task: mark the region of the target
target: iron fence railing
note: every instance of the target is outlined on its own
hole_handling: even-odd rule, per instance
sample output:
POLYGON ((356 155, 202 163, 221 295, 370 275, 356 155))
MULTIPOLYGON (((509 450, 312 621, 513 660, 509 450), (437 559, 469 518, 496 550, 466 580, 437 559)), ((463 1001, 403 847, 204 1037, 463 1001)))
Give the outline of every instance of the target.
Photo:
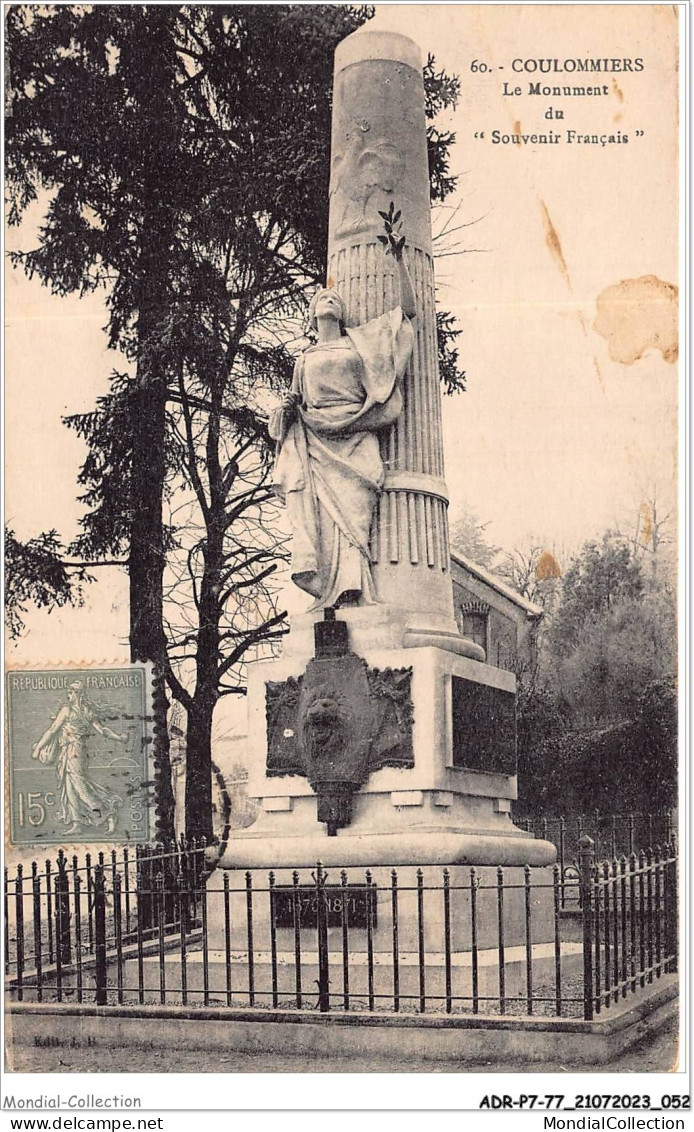
POLYGON ((545 1015, 591 1018, 677 968, 677 859, 673 845, 597 862, 593 841, 582 837, 576 882, 567 882, 558 863, 552 869, 455 867, 418 869, 327 870, 319 863, 313 870, 204 873, 204 845, 143 848, 132 863, 125 850, 81 864, 60 854, 54 868, 31 866, 29 876, 19 867, 5 878, 5 962, 7 994, 14 1000, 115 1004, 172 1003, 294 1010, 545 1015), (570 894, 580 908, 580 918, 562 916, 563 887, 581 890, 570 894))
POLYGON ((674 812, 668 810, 649 813, 637 812, 606 814, 596 811, 587 814, 563 816, 523 817, 514 816, 515 824, 537 837, 554 843, 557 849, 557 858, 562 878, 561 909, 570 908, 573 897, 580 904, 579 867, 580 843, 583 836, 589 836, 594 843, 594 851, 597 858, 617 859, 656 845, 672 844, 675 836, 674 812))
POLYGON ((196 925, 199 887, 204 876, 205 842, 182 838, 172 845, 148 845, 113 848, 109 854, 87 852, 81 861, 75 854, 69 860, 61 849, 54 861, 32 862, 28 871, 18 863, 12 877, 4 869, 4 963, 6 976, 13 969, 20 998, 25 977, 35 978, 40 1001, 47 971, 51 971, 56 979, 53 988, 60 996, 64 973, 73 973, 78 998, 81 1002, 83 969, 93 966, 97 956, 132 945, 143 947, 162 930, 169 935, 180 919, 181 893, 187 893, 185 909, 188 924, 196 925))
POLYGON ((678 933, 677 853, 673 844, 606 861, 596 861, 592 839, 584 836, 580 848, 580 862, 584 976, 584 1017, 589 1020, 662 976, 677 971, 678 933))

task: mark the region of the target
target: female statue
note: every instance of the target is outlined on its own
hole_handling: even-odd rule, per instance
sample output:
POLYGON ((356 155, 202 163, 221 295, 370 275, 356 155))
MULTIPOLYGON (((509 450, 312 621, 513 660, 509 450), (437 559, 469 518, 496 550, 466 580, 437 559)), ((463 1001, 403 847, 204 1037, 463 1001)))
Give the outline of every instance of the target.
POLYGON ((97 707, 86 696, 82 682, 74 681, 68 689, 67 704, 60 709, 54 721, 32 749, 32 757, 47 765, 55 765, 60 806, 55 818, 69 826, 65 834, 77 833, 84 826, 96 827, 106 825, 108 832, 114 832, 117 812, 123 800, 104 786, 92 780, 89 774, 87 743, 92 731, 117 742, 127 742, 127 736, 115 733, 101 721, 97 707))
POLYGON ((316 599, 311 609, 373 603, 377 598, 371 574, 368 544, 374 508, 384 482, 384 470, 379 450, 378 431, 394 423, 403 406, 401 383, 415 343, 411 321, 415 316, 415 297, 404 257, 405 237, 399 237, 394 225, 399 218, 391 206, 385 236, 378 237, 396 260, 401 303, 389 312, 358 327, 346 328, 343 301, 334 289, 319 290, 310 303, 309 320, 318 340, 297 359, 290 393, 270 420, 270 434, 278 443, 273 488, 286 505, 293 538, 291 575, 294 583, 316 599))

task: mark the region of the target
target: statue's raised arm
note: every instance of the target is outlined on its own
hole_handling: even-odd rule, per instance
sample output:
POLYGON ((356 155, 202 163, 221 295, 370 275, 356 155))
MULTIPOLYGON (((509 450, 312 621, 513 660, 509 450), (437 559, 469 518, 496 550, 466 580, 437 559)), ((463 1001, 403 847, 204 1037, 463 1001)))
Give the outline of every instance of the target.
POLYGON ((313 608, 376 602, 368 547, 373 511, 385 479, 377 432, 395 422, 403 406, 401 383, 413 350, 414 336, 410 321, 415 315, 415 297, 405 258, 405 238, 401 234, 401 218, 391 202, 389 213, 382 213, 385 233, 378 238, 397 263, 401 304, 377 318, 356 327, 345 327, 346 313, 342 299, 334 289, 319 289, 309 306, 309 321, 317 340, 297 360, 291 391, 269 423, 271 434, 279 442, 274 479, 276 493, 285 501, 293 537, 291 579, 316 599, 313 608))

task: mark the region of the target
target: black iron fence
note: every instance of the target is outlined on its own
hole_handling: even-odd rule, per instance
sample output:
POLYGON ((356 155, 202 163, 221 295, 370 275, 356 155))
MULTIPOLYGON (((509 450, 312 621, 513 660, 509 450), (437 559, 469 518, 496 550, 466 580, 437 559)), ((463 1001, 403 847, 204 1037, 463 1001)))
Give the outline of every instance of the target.
POLYGON ((579 848, 582 907, 584 1015, 587 1020, 665 975, 677 971, 678 930, 677 857, 674 845, 669 845, 608 861, 596 862, 592 839, 584 837, 579 848))
POLYGON ((174 844, 115 848, 109 853, 86 854, 81 861, 75 854, 69 860, 61 849, 55 861, 32 862, 28 871, 18 863, 11 878, 7 867, 4 871, 4 967, 14 993, 22 1000, 24 983, 34 988, 33 995, 39 1001, 52 993, 61 1002, 64 992, 83 1002, 89 972, 96 977, 97 1001, 104 1001, 101 987, 108 955, 125 955, 130 947, 144 954, 153 941, 177 929, 183 912, 188 932, 197 924, 200 886, 204 884, 206 842, 182 839, 174 844))
POLYGON ((204 846, 156 847, 138 852, 133 862, 125 850, 81 864, 60 854, 54 868, 21 870, 5 877, 5 963, 7 992, 13 1000, 115 1004, 172 1003, 295 1010, 540 1015, 591 1018, 677 969, 677 859, 673 845, 597 862, 592 839, 583 836, 577 880, 567 883, 558 864, 551 869, 440 867, 366 870, 279 870, 267 873, 204 871, 204 846), (580 918, 562 916, 563 887, 580 889, 580 918))
POLYGON ((555 843, 562 880, 561 907, 565 909, 580 903, 580 887, 576 887, 579 871, 580 841, 586 835, 594 841, 594 851, 597 858, 617 859, 656 845, 667 845, 673 842, 675 835, 674 813, 668 810, 650 813, 636 812, 604 814, 599 811, 580 815, 535 817, 513 817, 517 825, 535 836, 555 843))

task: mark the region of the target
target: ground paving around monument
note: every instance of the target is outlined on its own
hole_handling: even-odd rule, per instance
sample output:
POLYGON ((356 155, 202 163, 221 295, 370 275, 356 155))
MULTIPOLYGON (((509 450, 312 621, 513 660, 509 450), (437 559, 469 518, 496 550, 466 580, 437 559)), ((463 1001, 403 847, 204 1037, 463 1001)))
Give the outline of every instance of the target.
MULTIPOLYGON (((279 1055, 224 1052, 212 1049, 203 1052, 197 1049, 168 1051, 165 1047, 165 1027, 162 1027, 162 1042, 157 1048, 136 1050, 138 1071, 146 1073, 188 1072, 193 1073, 294 1073, 301 1072, 324 1073, 387 1073, 400 1072, 445 1073, 465 1072, 572 1073, 575 1068, 556 1062, 530 1063, 518 1059, 501 1062, 406 1061, 396 1062, 389 1058, 347 1059, 338 1062, 334 1059, 284 1057, 279 1055)), ((40 1050, 20 1047, 11 1052, 13 1070, 17 1072, 88 1072, 133 1072, 133 1049, 112 1048, 106 1057, 103 1048, 82 1048, 79 1053, 79 1065, 75 1064, 74 1051, 43 1046, 40 1050)), ((651 1036, 608 1064, 580 1067, 580 1072, 621 1073, 658 1073, 674 1071, 677 1064, 677 1023, 673 1019, 658 1033, 651 1036)))
MULTIPOLYGON (((575 970, 562 981, 563 1008, 561 1018, 583 1018, 583 971, 575 970)), ((537 1017, 557 1017, 555 1002, 555 985, 553 981, 535 982, 533 993, 533 1014, 537 1017)), ((505 999, 507 1014, 524 1013, 525 998, 508 995, 505 999), (518 1010, 513 1009, 518 1003, 518 1010)), ((352 1012, 369 1012, 368 998, 353 993, 350 997, 350 1008, 352 1012)), ((427 1015, 447 1013, 444 1001, 437 1002, 429 997, 427 1004, 427 1015)), ((468 1001, 456 1003, 450 1013, 472 1015, 472 1004, 468 1001)), ((208 1006, 224 1006, 226 1002, 224 994, 211 991, 208 997, 208 1006)), ((419 1013, 414 999, 409 1003, 403 998, 399 1007, 400 1014, 419 1013)), ((123 994, 123 1004, 135 1006, 140 1004, 139 996, 134 990, 123 994)), ((161 1001, 159 994, 145 994, 142 1005, 156 1007, 161 1001)), ((499 1014, 499 1002, 495 1001, 485 1003, 484 1014, 499 1014)), ((294 995, 280 995, 279 1005, 292 1009, 294 1003, 294 995)), ((180 997, 180 991, 170 987, 167 994, 168 1002, 177 1002, 180 997)), ((189 1001, 194 1005, 202 1001, 202 993, 194 994, 189 992, 189 1001)), ((64 1001, 75 1001, 75 992, 71 989, 64 992, 64 1001)), ((114 979, 108 978, 110 991, 115 992, 116 984, 114 979)), ((383 1002, 379 1009, 388 1011, 390 1007, 388 1002, 383 1002)), ((269 998, 270 992, 258 993, 258 998, 269 998)), ((243 994, 239 992, 238 996, 242 1006, 243 994)))

